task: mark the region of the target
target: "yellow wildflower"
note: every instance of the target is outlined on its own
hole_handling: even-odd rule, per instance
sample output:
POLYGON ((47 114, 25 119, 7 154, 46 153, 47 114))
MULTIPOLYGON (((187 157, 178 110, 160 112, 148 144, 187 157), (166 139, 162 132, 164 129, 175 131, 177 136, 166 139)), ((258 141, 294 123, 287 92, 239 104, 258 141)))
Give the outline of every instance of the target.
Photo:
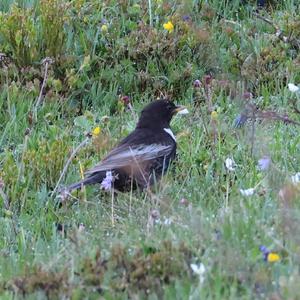
POLYGON ((173 31, 174 30, 174 26, 172 22, 171 21, 167 21, 169 22, 163 24, 164 29, 168 31, 169 33, 173 31))
POLYGON ((94 128, 92 132, 92 134, 94 137, 98 136, 101 132, 101 128, 98 126, 94 128))
POLYGON ((216 111, 212 111, 211 114, 211 119, 213 120, 217 120, 218 118, 218 113, 216 111))
POLYGON ((105 24, 104 23, 101 27, 101 32, 106 33, 108 30, 108 26, 105 24))
POLYGON ((268 262, 276 262, 280 260, 280 256, 276 253, 272 252, 270 252, 267 257, 268 262))

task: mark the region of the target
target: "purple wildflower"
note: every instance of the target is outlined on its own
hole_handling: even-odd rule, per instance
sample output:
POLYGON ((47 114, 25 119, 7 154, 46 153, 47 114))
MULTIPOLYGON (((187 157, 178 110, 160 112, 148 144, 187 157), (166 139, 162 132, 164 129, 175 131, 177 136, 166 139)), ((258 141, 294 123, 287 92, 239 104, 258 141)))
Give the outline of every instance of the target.
POLYGON ((266 246, 262 245, 259 247, 260 252, 261 251, 262 252, 264 261, 268 261, 268 256, 270 252, 267 248, 266 246))
POLYGON ((184 15, 183 14, 182 19, 184 22, 188 22, 191 21, 191 17, 188 15, 184 15))
POLYGON ((247 115, 240 113, 242 114, 240 114, 235 118, 233 126, 236 128, 240 128, 244 126, 244 125, 247 121, 248 120, 248 116, 247 115))
POLYGON ((269 168, 271 163, 271 159, 267 156, 264 157, 258 160, 258 169, 261 171, 265 171, 269 168))
POLYGON ((101 184, 101 188, 102 188, 107 191, 111 191, 112 187, 112 184, 114 180, 114 178, 111 171, 106 171, 106 177, 102 180, 101 184))
POLYGON ((259 248, 263 255, 264 262, 265 261, 270 263, 274 263, 280 261, 281 259, 280 255, 278 253, 270 251, 264 246, 260 246, 260 248, 259 248))
POLYGON ((200 80, 196 79, 198 80, 195 80, 193 84, 194 86, 194 88, 200 88, 202 84, 200 80))

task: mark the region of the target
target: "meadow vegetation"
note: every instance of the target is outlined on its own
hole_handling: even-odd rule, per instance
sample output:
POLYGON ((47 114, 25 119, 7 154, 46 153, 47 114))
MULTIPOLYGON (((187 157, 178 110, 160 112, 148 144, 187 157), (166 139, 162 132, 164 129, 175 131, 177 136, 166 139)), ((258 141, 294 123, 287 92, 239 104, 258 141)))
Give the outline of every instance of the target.
POLYGON ((300 295, 300 134, 300 92, 288 83, 300 84, 300 4, 298 0, 266 1, 264 7, 257 9, 256 1, 136 0, 2 0, 0 5, 0 299, 85 299, 299 299, 300 295), (96 164, 117 142, 134 128, 139 112, 146 103, 165 96, 188 107, 191 115, 175 118, 171 125, 177 136, 178 156, 168 175, 154 187, 152 193, 135 191, 115 197, 100 190, 99 186, 88 187, 66 199, 59 198, 58 189, 83 177, 84 171, 96 164), (80 149, 70 158, 80 143, 80 149))

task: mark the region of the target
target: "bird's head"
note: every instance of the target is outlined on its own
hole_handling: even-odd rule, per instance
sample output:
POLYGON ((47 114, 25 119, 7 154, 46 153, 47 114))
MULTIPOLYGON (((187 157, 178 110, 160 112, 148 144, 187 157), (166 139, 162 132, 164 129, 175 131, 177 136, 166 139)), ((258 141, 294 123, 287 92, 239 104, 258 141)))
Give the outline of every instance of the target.
POLYGON ((168 128, 171 120, 174 115, 179 114, 184 114, 188 113, 187 109, 183 106, 177 105, 167 99, 158 100, 154 101, 149 104, 142 110, 141 115, 138 122, 137 127, 141 128, 142 127, 157 127, 168 128))

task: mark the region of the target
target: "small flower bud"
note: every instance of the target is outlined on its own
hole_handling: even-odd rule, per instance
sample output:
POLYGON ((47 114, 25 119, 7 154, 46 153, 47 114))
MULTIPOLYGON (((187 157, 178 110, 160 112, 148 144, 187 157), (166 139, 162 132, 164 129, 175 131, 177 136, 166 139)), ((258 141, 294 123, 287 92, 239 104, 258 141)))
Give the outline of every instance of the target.
POLYGON ((130 97, 128 96, 125 96, 121 97, 121 100, 126 107, 130 102, 130 97))
POLYGON ((212 80, 213 79, 211 75, 205 75, 204 78, 205 85, 210 85, 211 84, 212 80))
POLYGON ((108 30, 108 26, 105 24, 104 23, 101 27, 101 32, 106 33, 108 30))
POLYGON ((244 94, 243 92, 242 99, 246 100, 254 98, 253 97, 253 96, 251 92, 245 92, 244 94))
POLYGON ((4 185, 4 183, 1 177, 0 180, 0 189, 3 189, 4 185))
POLYGON ((25 132, 25 136, 28 136, 30 133, 30 129, 28 128, 26 128, 25 132))
POLYGON ((158 210, 156 209, 152 209, 150 214, 153 219, 155 220, 159 218, 160 216, 160 214, 158 210))
POLYGON ((189 205, 189 201, 185 198, 183 198, 179 201, 180 205, 184 206, 188 206, 189 205))
POLYGON ((216 111, 212 111, 211 114, 211 119, 215 121, 218 119, 218 113, 216 111))
POLYGON ((110 118, 110 117, 106 115, 102 117, 101 120, 103 123, 107 124, 109 122, 110 118))
POLYGON ((47 57, 43 59, 41 63, 42 64, 44 65, 49 64, 53 64, 54 63, 54 59, 49 57, 47 57))

